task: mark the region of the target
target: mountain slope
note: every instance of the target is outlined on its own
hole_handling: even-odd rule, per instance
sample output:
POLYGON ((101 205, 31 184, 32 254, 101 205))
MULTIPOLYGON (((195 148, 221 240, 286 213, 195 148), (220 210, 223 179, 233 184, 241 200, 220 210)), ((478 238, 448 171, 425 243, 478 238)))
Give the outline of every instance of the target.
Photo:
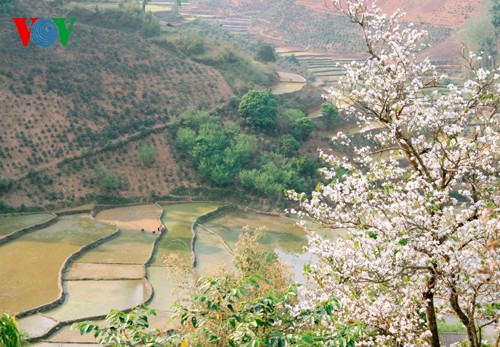
MULTIPOLYGON (((8 178, 22 182, 18 189, 0 197, 10 203, 42 203, 51 200, 64 199, 70 195, 83 196, 88 192, 82 185, 83 177, 60 171, 75 158, 77 162, 83 158, 91 158, 94 151, 132 140, 137 142, 121 160, 121 167, 141 173, 152 169, 136 164, 139 142, 149 142, 148 136, 156 129, 164 129, 173 115, 179 114, 188 108, 213 108, 234 93, 218 70, 193 61, 169 44, 154 44, 141 36, 141 26, 136 14, 119 12, 96 12, 80 9, 53 8, 41 2, 18 1, 13 12, 0 16, 0 115, 1 121, 0 144, 0 178, 8 178), (58 42, 51 47, 39 47, 32 42, 23 48, 14 24, 9 17, 77 17, 69 43, 65 48, 58 42)), ((177 166, 167 147, 160 148, 161 162, 169 171, 177 166)), ((163 193, 181 184, 175 172, 171 174, 172 184, 163 193)), ((92 166, 99 165, 100 160, 92 160, 92 166)), ((108 160, 101 162, 105 169, 108 160)))

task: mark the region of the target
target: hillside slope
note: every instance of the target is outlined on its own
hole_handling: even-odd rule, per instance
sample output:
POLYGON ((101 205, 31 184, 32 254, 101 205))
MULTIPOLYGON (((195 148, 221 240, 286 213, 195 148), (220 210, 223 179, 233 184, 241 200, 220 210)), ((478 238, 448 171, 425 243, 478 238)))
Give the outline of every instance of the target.
MULTIPOLYGON (((245 14, 254 18, 249 29, 266 41, 291 50, 301 50, 317 52, 326 52, 336 57, 357 57, 363 45, 359 32, 346 18, 340 15, 328 5, 328 1, 316 0, 279 0, 275 1, 263 0, 254 1, 248 0, 190 0, 194 4, 209 11, 217 11, 223 17, 238 13, 242 16, 245 14)), ((454 34, 454 30, 463 24, 470 17, 477 16, 481 8, 487 3, 477 0, 381 0, 376 2, 386 14, 392 14, 398 7, 406 13, 404 20, 415 23, 429 31, 430 42, 434 48, 428 52, 432 60, 445 61, 457 60, 460 44, 454 34)))
MULTIPOLYGON (((137 163, 141 141, 150 143, 149 134, 166 126, 172 116, 179 114, 188 108, 213 108, 232 95, 232 90, 221 74, 215 69, 193 61, 169 44, 156 45, 141 36, 141 30, 133 14, 76 10, 57 9, 41 2, 18 1, 12 14, 2 15, 0 37, 0 117, 1 121, 0 144, 0 178, 12 179, 21 182, 18 189, 0 197, 8 203, 41 203, 86 195, 85 182, 89 177, 82 168, 74 171, 64 169, 75 157, 77 168, 82 158, 87 159, 92 167, 102 165, 104 169, 112 166, 109 157, 117 154, 109 154, 101 160, 90 154, 117 143, 135 142, 117 160, 120 171, 137 173, 129 175, 145 181, 144 187, 158 184, 157 173, 152 180, 146 173, 161 164, 156 162, 146 167, 137 163), (51 47, 39 47, 32 42, 23 48, 14 24, 9 17, 77 17, 69 43, 65 48, 58 42, 51 47)), ((161 189, 164 194, 182 183, 176 172, 177 166, 166 144, 158 148, 158 156, 170 184, 161 189)), ((137 192, 140 182, 130 178, 124 185, 137 192)), ((160 146, 161 140, 154 142, 160 146)))

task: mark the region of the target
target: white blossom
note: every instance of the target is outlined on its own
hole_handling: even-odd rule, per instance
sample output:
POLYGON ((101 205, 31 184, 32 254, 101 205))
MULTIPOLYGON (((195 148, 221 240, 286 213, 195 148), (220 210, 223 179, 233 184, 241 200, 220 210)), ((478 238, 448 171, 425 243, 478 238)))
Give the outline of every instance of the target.
POLYGON ((457 85, 442 85, 444 77, 428 59, 419 60, 417 55, 425 46, 421 43, 427 34, 400 22, 401 13, 397 12, 387 19, 373 3, 362 0, 345 1, 333 0, 332 5, 362 27, 369 56, 366 61, 348 63, 338 98, 343 97, 347 115, 357 117, 362 127, 371 128, 374 121, 384 130, 377 134, 367 130, 365 135, 379 146, 353 147, 348 136, 339 133, 334 139, 336 143, 352 146, 353 158, 342 158, 320 151, 320 156, 328 166, 320 170, 328 182, 309 195, 290 192, 289 197, 300 202, 302 210, 325 225, 346 230, 346 238, 330 241, 316 235, 311 236, 308 248, 316 260, 310 265, 310 281, 302 305, 307 306, 334 296, 339 300, 338 325, 362 325, 366 328, 358 344, 362 346, 437 346, 434 314, 439 318, 455 316, 464 324, 470 346, 479 347, 482 339, 480 326, 491 324, 498 318, 498 303, 500 299, 498 239, 500 227, 498 187, 499 127, 499 69, 490 71, 480 66, 480 57, 471 52, 467 61, 472 78, 457 85), (370 153, 387 148, 395 149, 404 155, 404 162, 393 157, 383 161, 373 160, 370 153), (340 168, 348 173, 339 177, 340 168))

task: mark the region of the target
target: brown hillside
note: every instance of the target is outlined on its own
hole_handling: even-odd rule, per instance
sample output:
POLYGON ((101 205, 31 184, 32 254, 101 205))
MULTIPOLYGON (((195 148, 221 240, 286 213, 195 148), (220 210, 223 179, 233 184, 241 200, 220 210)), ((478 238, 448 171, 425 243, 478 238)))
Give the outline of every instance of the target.
MULTIPOLYGON (((475 13, 480 6, 479 0, 385 0, 379 0, 377 3, 385 13, 391 14, 398 9, 402 10, 406 13, 405 20, 417 23, 422 23, 450 27, 457 27, 464 23, 464 21, 475 13)), ((298 0, 297 3, 316 11, 329 11, 324 1, 312 0, 298 0)))
MULTIPOLYGON (((232 95, 231 87, 217 70, 193 61, 168 44, 157 45, 142 37, 132 18, 80 10, 75 10, 65 16, 78 18, 67 46, 63 48, 59 42, 49 47, 38 47, 32 41, 28 47, 22 46, 10 15, 1 16, 0 48, 0 177, 21 180, 24 189, 0 198, 9 203, 34 202, 37 194, 29 191, 31 179, 25 179, 28 175, 42 176, 42 194, 36 199, 44 200, 44 194, 53 198, 55 194, 84 196, 89 189, 82 187, 83 177, 91 174, 85 169, 61 173, 58 166, 66 158, 72 158, 129 138, 153 128, 164 127, 172 117, 191 107, 213 108, 232 95)), ((123 152, 112 153, 110 158, 102 161, 103 168, 116 170, 116 174, 127 173, 129 183, 124 188, 129 196, 148 188, 164 183, 170 188, 154 188, 165 193, 179 182, 169 148, 158 140, 158 161, 155 165, 159 171, 161 165, 160 182, 155 175, 150 179, 151 169, 136 164, 137 158, 135 147, 123 152), (113 162, 114 155, 121 157, 119 162, 113 162), (142 189, 140 180, 147 181, 142 189)), ((16 11, 43 18, 58 16, 58 11, 39 2, 33 7, 31 3, 20 1, 16 11)))

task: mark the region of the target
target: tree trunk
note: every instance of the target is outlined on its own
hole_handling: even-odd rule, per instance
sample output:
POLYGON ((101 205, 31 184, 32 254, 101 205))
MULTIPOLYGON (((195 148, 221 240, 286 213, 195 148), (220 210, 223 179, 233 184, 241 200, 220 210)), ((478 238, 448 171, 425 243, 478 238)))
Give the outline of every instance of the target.
POLYGON ((452 308, 458 316, 460 320, 465 327, 468 341, 468 347, 480 347, 480 342, 478 336, 478 329, 475 324, 474 317, 468 317, 464 312, 459 305, 458 299, 458 295, 457 295, 454 287, 452 285, 452 292, 450 295, 450 303, 452 308))
POLYGON ((430 342, 432 347, 440 347, 439 334, 438 335, 437 320, 435 311, 434 300, 434 292, 433 292, 435 284, 435 278, 433 274, 427 284, 426 291, 422 294, 425 300, 426 306, 426 314, 428 329, 431 333, 431 338, 430 342))

